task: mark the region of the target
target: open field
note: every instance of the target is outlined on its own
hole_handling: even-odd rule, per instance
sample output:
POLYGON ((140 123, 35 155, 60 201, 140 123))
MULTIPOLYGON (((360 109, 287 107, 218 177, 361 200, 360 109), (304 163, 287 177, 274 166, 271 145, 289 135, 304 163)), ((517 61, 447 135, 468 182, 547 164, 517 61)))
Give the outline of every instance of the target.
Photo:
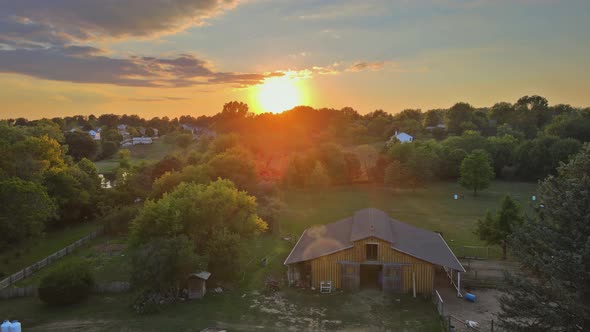
POLYGON ((281 218, 281 231, 299 237, 305 228, 333 222, 351 215, 357 210, 367 207, 379 208, 389 213, 392 217, 415 226, 435 231, 440 231, 451 246, 464 245, 485 245, 473 234, 477 219, 483 217, 487 209, 496 209, 504 195, 509 193, 519 201, 524 208, 528 208, 531 197, 535 192, 537 185, 533 183, 508 182, 496 181, 486 190, 473 197, 471 192, 462 188, 457 183, 441 183, 429 185, 428 187, 414 190, 396 190, 368 185, 345 186, 322 190, 301 190, 284 192, 284 198, 287 207, 281 218), (453 200, 453 194, 465 195, 463 199, 453 200))
MULTIPOLYGON (((264 294, 264 279, 271 275, 286 283, 283 262, 305 227, 329 223, 348 216, 358 209, 372 207, 383 209, 399 220, 421 227, 443 232, 450 245, 484 245, 472 234, 477 219, 484 215, 486 209, 495 209, 503 195, 509 192, 526 207, 537 185, 530 183, 495 182, 489 189, 474 197, 454 183, 440 183, 418 190, 395 190, 367 185, 345 186, 322 190, 290 190, 282 193, 286 206, 280 217, 281 236, 267 236, 243 244, 240 268, 235 285, 225 285, 232 290, 219 294, 209 293, 205 300, 175 304, 158 314, 150 316, 136 316, 131 309, 132 294, 95 296, 84 303, 64 310, 48 308, 34 298, 18 299, 0 302, 0 312, 20 319, 28 326, 36 327, 33 331, 73 331, 77 329, 101 331, 123 326, 126 331, 197 331, 208 326, 221 326, 235 331, 248 330, 282 330, 294 325, 294 330, 319 330, 323 329, 437 331, 439 322, 434 308, 428 300, 414 299, 403 296, 367 296, 363 293, 353 295, 338 293, 326 296, 311 292, 285 289, 277 295, 264 294), (452 200, 453 193, 464 194, 464 199, 452 200), (259 262, 266 257, 269 264, 264 268, 259 262)), ((95 266, 95 275, 99 282, 127 279, 129 275, 129 255, 124 249, 114 254, 104 250, 105 246, 121 244, 125 239, 101 237, 70 257, 65 257, 64 262, 74 256, 86 258, 95 266)), ((25 283, 36 284, 45 271, 25 283)), ((214 280, 208 286, 210 291, 216 286, 214 280)))
POLYGON ((11 274, 20 270, 69 245, 81 238, 91 233, 98 228, 99 224, 95 222, 73 225, 67 228, 47 233, 44 238, 33 242, 25 243, 17 248, 10 250, 3 251, 0 255, 0 279, 11 274))
MULTIPOLYGON (((133 165, 138 164, 143 161, 148 162, 153 162, 158 161, 168 154, 174 151, 177 147, 176 145, 167 143, 161 138, 153 141, 153 144, 147 145, 138 145, 122 148, 130 150, 131 158, 133 165)), ((95 162, 97 168, 99 173, 109 173, 114 171, 119 166, 119 159, 117 153, 111 158, 102 160, 95 162)))
POLYGON ((63 257, 60 260, 41 270, 34 275, 21 281, 16 284, 17 287, 22 287, 30 285, 38 285, 43 277, 49 272, 63 264, 67 264, 73 260, 82 259, 89 263, 93 270, 95 278, 98 282, 125 281, 129 279, 130 268, 129 265, 129 256, 126 247, 126 238, 118 238, 103 236, 91 241, 84 246, 80 248, 73 254, 63 257))

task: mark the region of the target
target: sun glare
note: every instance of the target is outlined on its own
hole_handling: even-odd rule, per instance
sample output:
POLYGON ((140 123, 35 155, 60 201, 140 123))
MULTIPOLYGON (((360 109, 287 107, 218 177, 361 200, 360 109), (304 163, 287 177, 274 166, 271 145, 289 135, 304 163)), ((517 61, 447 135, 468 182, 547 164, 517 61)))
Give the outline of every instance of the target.
POLYGON ((263 112, 279 113, 290 109, 303 103, 303 92, 301 86, 301 81, 286 74, 285 76, 269 78, 265 80, 263 84, 258 87, 256 97, 259 106, 263 112))

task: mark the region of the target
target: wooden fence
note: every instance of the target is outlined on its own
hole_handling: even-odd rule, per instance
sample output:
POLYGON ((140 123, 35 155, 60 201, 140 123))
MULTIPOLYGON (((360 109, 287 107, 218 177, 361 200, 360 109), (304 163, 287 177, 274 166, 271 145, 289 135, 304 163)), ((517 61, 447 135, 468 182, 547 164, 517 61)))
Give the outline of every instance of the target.
POLYGON ((20 281, 36 273, 37 271, 50 264, 69 254, 79 247, 101 235, 104 229, 102 226, 100 228, 62 249, 29 266, 19 271, 0 281, 0 290, 4 289, 15 283, 20 281))
MULTIPOLYGON (((37 296, 38 292, 37 286, 30 285, 32 286, 21 287, 19 288, 7 288, 0 291, 0 299, 4 300, 13 298, 28 297, 37 296)), ((130 282, 124 282, 116 281, 114 282, 110 282, 100 283, 96 284, 94 288, 93 293, 97 294, 110 293, 122 293, 130 291, 130 282)))

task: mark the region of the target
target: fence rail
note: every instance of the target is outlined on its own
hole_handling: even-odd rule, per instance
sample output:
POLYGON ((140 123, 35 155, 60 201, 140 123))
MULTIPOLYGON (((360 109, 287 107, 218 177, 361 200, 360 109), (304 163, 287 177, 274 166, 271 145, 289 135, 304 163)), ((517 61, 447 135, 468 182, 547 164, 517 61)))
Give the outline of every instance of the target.
POLYGON ((437 310, 438 314, 442 317, 444 317, 444 302, 442 298, 437 290, 436 289, 433 298, 433 302, 437 310))
POLYGON ((0 290, 4 289, 15 283, 16 283, 34 274, 39 270, 48 265, 71 253, 77 248, 101 235, 104 229, 102 226, 88 235, 78 240, 66 247, 25 268, 0 281, 0 290))
MULTIPOLYGON (((37 296, 38 292, 38 287, 31 285, 30 286, 15 288, 7 288, 0 291, 0 299, 4 300, 13 298, 28 297, 37 296)), ((125 282, 116 281, 112 282, 99 283, 94 286, 93 293, 99 294, 108 293, 122 293, 130 291, 130 282, 125 282)))

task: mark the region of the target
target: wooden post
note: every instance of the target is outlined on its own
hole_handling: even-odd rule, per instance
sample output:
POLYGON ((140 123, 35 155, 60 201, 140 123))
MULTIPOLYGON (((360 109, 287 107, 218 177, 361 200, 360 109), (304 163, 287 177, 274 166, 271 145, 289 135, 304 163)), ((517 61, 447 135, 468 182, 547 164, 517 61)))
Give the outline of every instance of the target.
POLYGON ((494 330, 494 322, 495 321, 491 320, 491 332, 495 331, 494 330))
POLYGON ((461 297, 460 288, 460 281, 461 281, 460 277, 460 273, 458 270, 457 275, 457 296, 460 297, 461 297))
POLYGON ((413 297, 416 298, 416 274, 414 271, 412 275, 413 289, 413 297))

